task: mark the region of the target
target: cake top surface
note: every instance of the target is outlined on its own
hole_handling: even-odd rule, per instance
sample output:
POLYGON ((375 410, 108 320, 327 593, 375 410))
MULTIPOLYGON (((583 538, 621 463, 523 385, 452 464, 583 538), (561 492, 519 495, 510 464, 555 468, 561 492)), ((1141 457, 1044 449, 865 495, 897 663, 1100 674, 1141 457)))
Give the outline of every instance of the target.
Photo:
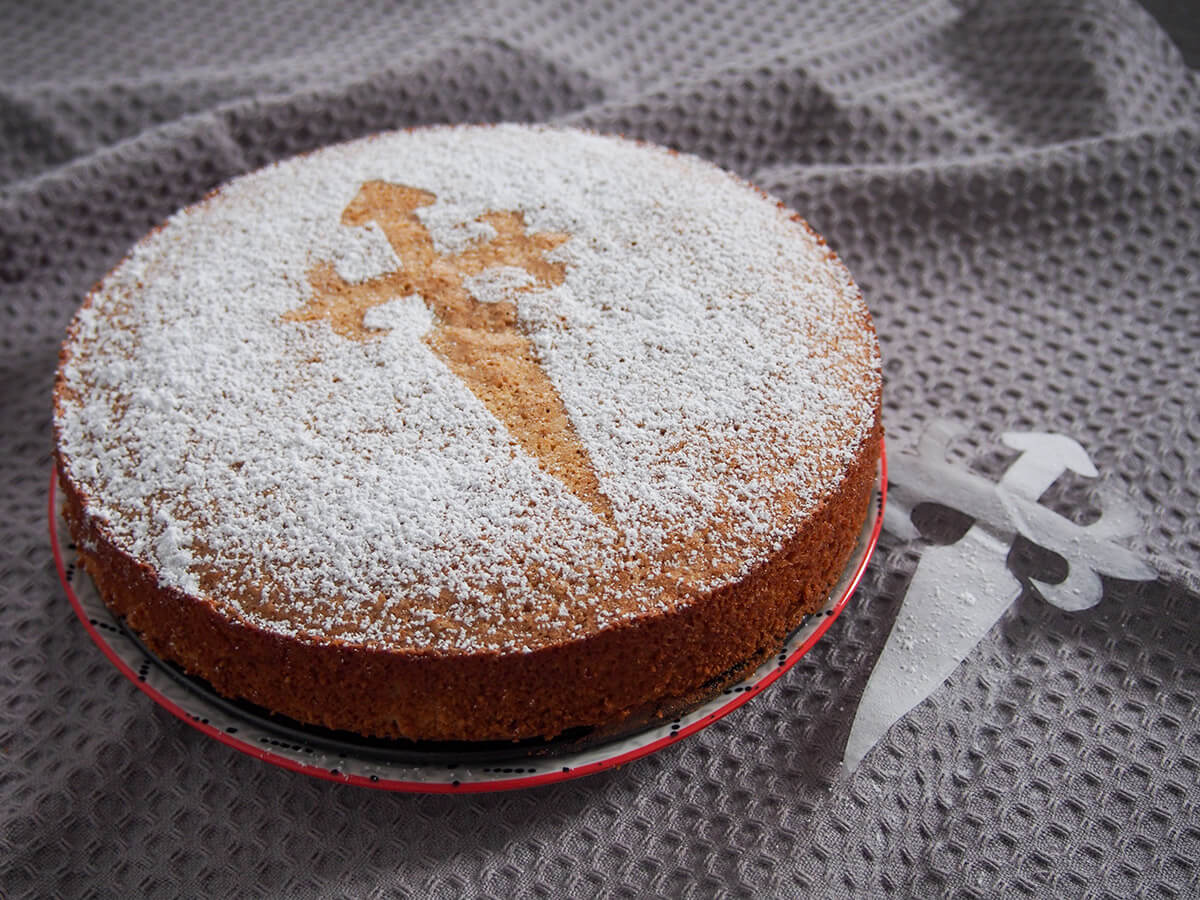
POLYGON ((56 420, 60 463, 113 543, 156 569, 161 583, 207 598, 233 616, 270 631, 355 645, 461 652, 531 650, 678 603, 743 577, 778 548, 836 484, 874 428, 880 385, 878 346, 865 306, 849 275, 819 238, 774 201, 705 161, 622 139, 536 126, 421 128, 338 145, 238 178, 146 237, 94 291, 73 323, 58 376, 56 420))

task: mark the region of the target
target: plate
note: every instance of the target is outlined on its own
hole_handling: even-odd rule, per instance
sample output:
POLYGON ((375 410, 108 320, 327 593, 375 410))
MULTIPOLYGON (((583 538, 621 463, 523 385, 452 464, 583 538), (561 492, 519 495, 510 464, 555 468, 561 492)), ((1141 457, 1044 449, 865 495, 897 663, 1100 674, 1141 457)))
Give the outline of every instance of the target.
POLYGON ((434 793, 493 791, 544 785, 614 768, 655 752, 696 733, 746 703, 778 679, 811 649, 846 605, 861 579, 878 540, 886 494, 886 457, 882 449, 868 516, 844 573, 820 610, 805 618, 776 654, 743 680, 681 717, 585 747, 571 734, 552 741, 467 743, 413 742, 370 739, 301 724, 240 701, 229 700, 216 694, 207 683, 158 658, 103 604, 90 578, 83 571, 56 501, 56 480, 52 473, 49 495, 49 521, 55 561, 67 596, 89 635, 118 669, 155 702, 210 737, 261 760, 311 776, 387 790, 434 793))

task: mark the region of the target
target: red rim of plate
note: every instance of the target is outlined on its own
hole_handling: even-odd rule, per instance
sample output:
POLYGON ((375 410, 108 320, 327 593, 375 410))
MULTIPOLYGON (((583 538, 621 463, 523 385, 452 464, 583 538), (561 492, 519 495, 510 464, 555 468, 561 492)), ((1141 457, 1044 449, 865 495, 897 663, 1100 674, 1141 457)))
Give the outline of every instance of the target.
POLYGON ((560 770, 496 781, 428 782, 366 777, 349 773, 335 773, 324 767, 308 765, 240 740, 206 722, 199 720, 145 681, 118 655, 101 635, 80 602, 67 576, 58 536, 56 506, 57 475, 51 471, 48 507, 51 542, 56 568, 71 605, 90 637, 124 676, 156 703, 192 727, 238 751, 282 768, 331 781, 400 792, 450 794, 501 791, 556 783, 619 767, 656 752, 701 730, 734 711, 773 683, 811 649, 840 614, 859 585, 874 553, 882 525, 887 489, 887 464, 883 440, 880 446, 878 511, 865 551, 842 594, 803 643, 753 686, 736 693, 717 710, 665 736, 616 756, 560 770))

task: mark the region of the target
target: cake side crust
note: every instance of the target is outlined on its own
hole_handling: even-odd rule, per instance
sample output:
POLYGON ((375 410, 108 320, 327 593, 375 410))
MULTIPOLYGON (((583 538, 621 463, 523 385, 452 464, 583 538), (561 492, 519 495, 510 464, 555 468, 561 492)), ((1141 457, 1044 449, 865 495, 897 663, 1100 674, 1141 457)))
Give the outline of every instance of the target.
POLYGON ((335 639, 317 642, 271 632, 225 616, 204 599, 160 584, 154 569, 123 552, 107 538, 103 525, 87 514, 87 500, 57 462, 64 514, 83 563, 105 602, 158 655, 209 681, 223 695, 242 698, 305 723, 380 737, 419 740, 512 740, 555 736, 572 727, 618 730, 693 706, 727 685, 729 672, 744 673, 774 653, 803 617, 819 608, 842 573, 866 517, 877 466, 882 429, 878 422, 842 481, 782 547, 741 581, 679 605, 665 614, 622 622, 576 641, 563 642, 528 653, 482 652, 462 655, 346 646, 335 639))

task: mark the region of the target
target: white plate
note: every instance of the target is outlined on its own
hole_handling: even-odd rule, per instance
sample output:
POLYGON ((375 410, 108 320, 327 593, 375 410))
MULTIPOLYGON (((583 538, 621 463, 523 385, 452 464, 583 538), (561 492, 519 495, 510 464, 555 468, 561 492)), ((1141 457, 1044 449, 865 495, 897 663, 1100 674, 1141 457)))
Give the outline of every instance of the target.
POLYGON ((388 790, 445 793, 501 790, 547 784, 613 768, 647 755, 695 733, 734 710, 778 679, 814 645, 847 603, 863 575, 878 538, 886 492, 886 459, 883 450, 868 516, 844 574, 819 611, 807 617, 775 655, 744 680, 685 715, 626 736, 582 748, 567 741, 459 745, 370 740, 284 720, 250 705, 221 698, 203 681, 191 677, 152 654, 102 602, 90 578, 83 572, 56 501, 56 480, 52 475, 49 496, 50 529, 56 564, 69 600, 91 637, 123 674, 156 702, 205 734, 259 759, 312 776, 388 790))

